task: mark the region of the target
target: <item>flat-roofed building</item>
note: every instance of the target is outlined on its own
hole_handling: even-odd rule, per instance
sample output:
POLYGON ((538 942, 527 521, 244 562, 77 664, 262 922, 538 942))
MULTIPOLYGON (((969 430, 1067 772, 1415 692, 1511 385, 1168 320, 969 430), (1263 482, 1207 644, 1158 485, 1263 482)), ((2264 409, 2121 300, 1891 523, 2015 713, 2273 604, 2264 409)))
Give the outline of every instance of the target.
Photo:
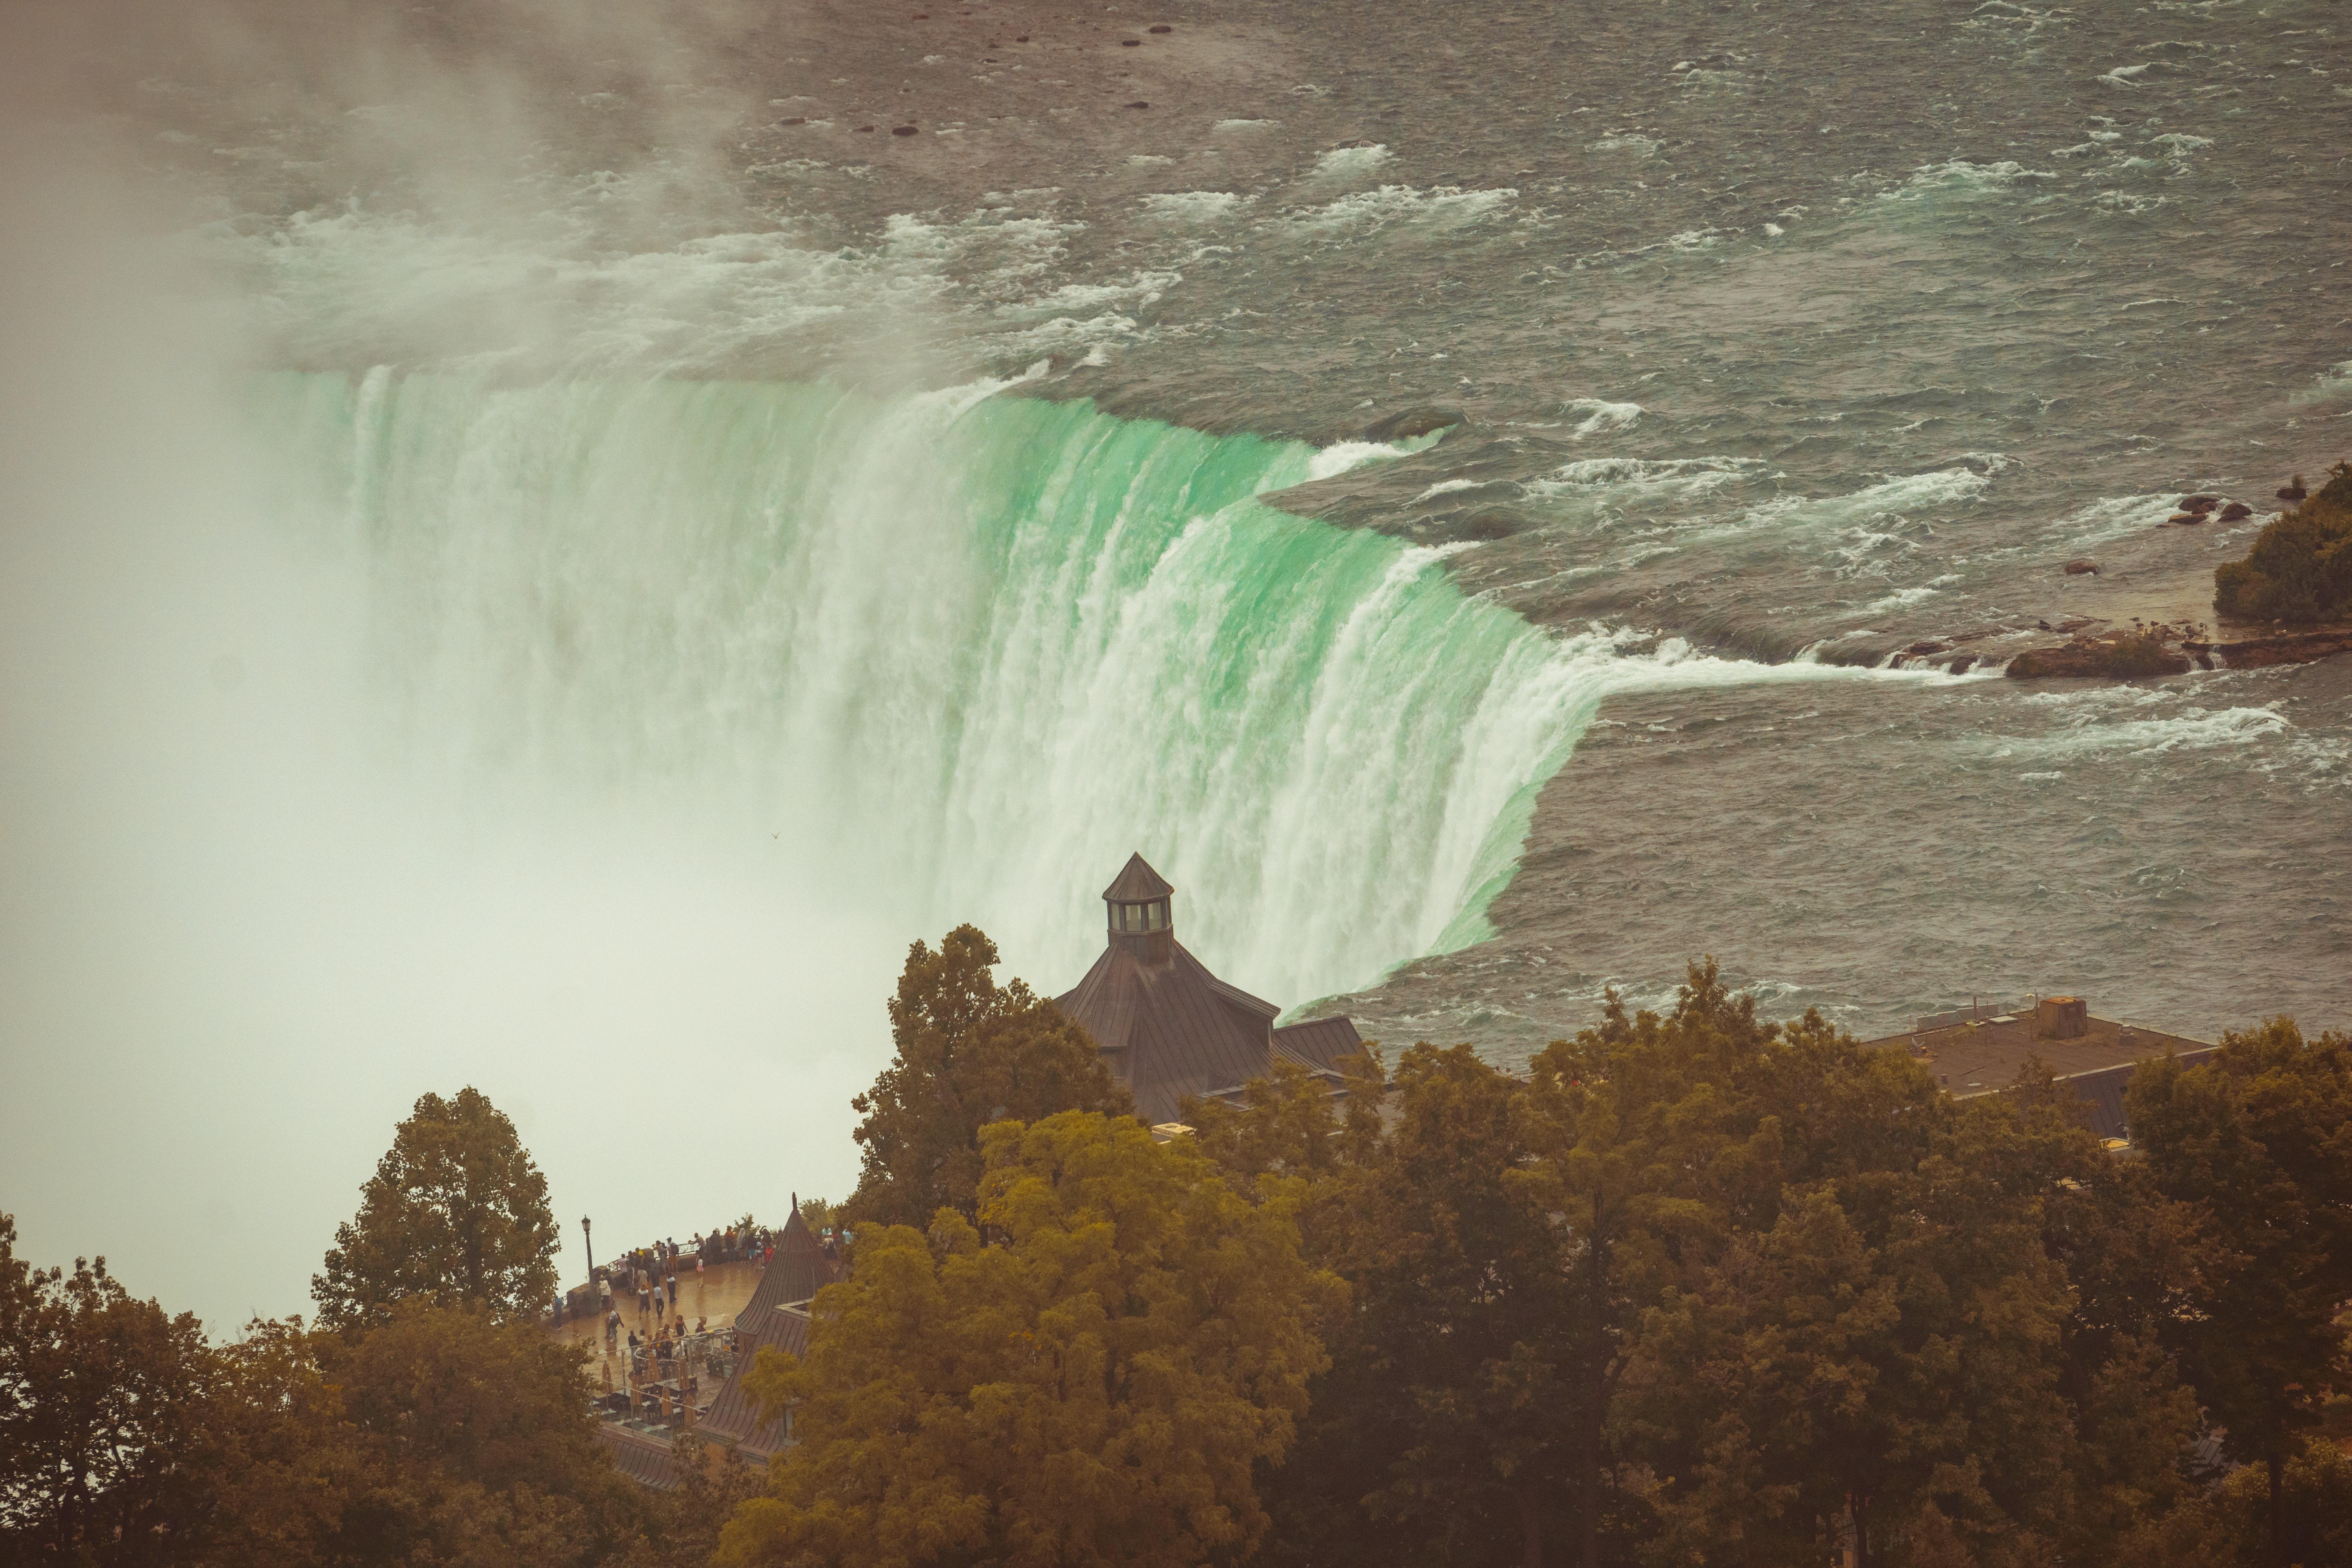
POLYGON ((2086 1003, 2078 997, 2053 994, 2015 1006, 1982 1006, 1920 1018, 1912 1030, 1865 1043, 1874 1047, 1906 1047, 1954 1098, 1969 1098, 2012 1088, 2028 1061, 2036 1058, 2049 1064, 2058 1080, 2084 1102, 2087 1120, 2095 1134, 2114 1144, 2129 1142, 2123 1095, 2137 1062, 2171 1054, 2190 1064, 2208 1058, 2217 1047, 2209 1043, 2089 1015, 2086 1003))

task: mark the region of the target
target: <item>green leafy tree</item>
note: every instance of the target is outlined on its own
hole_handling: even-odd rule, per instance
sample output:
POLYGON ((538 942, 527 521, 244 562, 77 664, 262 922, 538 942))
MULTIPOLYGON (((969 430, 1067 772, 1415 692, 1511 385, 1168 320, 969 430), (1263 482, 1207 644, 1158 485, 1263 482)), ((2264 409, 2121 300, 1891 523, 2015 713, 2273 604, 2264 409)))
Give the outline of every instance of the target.
POLYGON ((898 1226, 861 1236, 855 1276, 817 1297, 805 1361, 762 1352, 751 1384, 772 1419, 790 1419, 796 1442, 777 1459, 770 1495, 744 1506, 725 1531, 719 1561, 739 1565, 1002 1564, 1037 1568, 1109 1564, 1180 1568, 1246 1557, 1266 1527, 1251 1471, 1288 1448, 1308 1377, 1325 1363, 1314 1322, 1333 1305, 1337 1283, 1305 1265, 1287 1201, 1245 1202, 1187 1142, 1157 1146, 1133 1120, 1068 1110, 1027 1127, 1002 1122, 985 1130, 979 1228, 942 1205, 928 1235, 898 1226))
POLYGON ((533 1319, 553 1299, 559 1232, 549 1207, 545 1181, 506 1116, 470 1086, 448 1100, 430 1092, 419 1099, 362 1192, 362 1205, 355 1218, 341 1226, 310 1289, 324 1326, 345 1330, 389 1322, 395 1305, 413 1298, 445 1304, 473 1303, 500 1318, 533 1319))
POLYGON ((2216 570, 2216 609, 2223 616, 2238 619, 2310 622, 2352 615, 2352 463, 2338 462, 2324 488, 2263 527, 2246 559, 2225 563, 2216 570))
POLYGON ((0 1542, 16 1560, 85 1563, 113 1568, 178 1562, 185 1555, 203 1507, 201 1479, 182 1462, 204 1427, 210 1355, 193 1315, 168 1316, 155 1302, 136 1300, 108 1273, 105 1259, 77 1259, 72 1270, 34 1268, 16 1256, 14 1217, 0 1214, 0 1542))
POLYGON ((1245 1081, 1237 1100, 1186 1099, 1179 1120, 1193 1128, 1192 1142, 1245 1191, 1265 1180, 1297 1176, 1320 1184, 1360 1161, 1380 1142, 1381 1100, 1389 1088, 1377 1043, 1369 1042, 1337 1064, 1339 1083, 1286 1059, 1276 1058, 1265 1076, 1245 1081))
POLYGON ((2352 1039, 2333 1032, 2307 1041, 2290 1019, 2225 1035, 2215 1058, 2185 1069, 2174 1057, 2143 1065, 2132 1079, 2126 1103, 2131 1131, 2160 1192, 2204 1208, 2225 1252, 2210 1268, 2185 1335, 2184 1363, 2233 1458, 2263 1467, 2268 1481, 2273 1562, 2289 1563, 2285 1476, 2330 1389, 2345 1380, 2347 1337, 2338 1309, 2352 1293, 2352 1039))
POLYGON ((912 945, 889 1009, 896 1056, 872 1087, 851 1102, 862 1119, 853 1134, 862 1149, 860 1184, 836 1217, 855 1226, 928 1226, 936 1209, 950 1206, 972 1220, 983 1163, 981 1129, 1001 1121, 1030 1122, 1069 1110, 1131 1115, 1132 1100, 1106 1067, 1087 1033, 1017 979, 1000 988, 992 973, 999 952, 984 933, 967 924, 949 932, 936 952, 919 940, 912 945))

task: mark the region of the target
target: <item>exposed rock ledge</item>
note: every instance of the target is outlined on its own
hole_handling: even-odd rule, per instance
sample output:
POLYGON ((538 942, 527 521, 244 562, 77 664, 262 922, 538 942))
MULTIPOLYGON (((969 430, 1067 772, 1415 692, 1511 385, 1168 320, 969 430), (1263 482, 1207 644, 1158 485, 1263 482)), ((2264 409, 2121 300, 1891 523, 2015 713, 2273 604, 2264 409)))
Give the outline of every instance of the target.
POLYGON ((2190 658, 2169 647, 2154 637, 2130 635, 2106 639, 2078 638, 2070 643, 2025 650, 2011 659, 2005 673, 2010 679, 2089 678, 2125 679, 2186 673, 2194 666, 2190 658))
POLYGON ((2352 626, 2339 625, 2270 632, 2233 641, 2185 641, 2182 647, 2191 655, 2212 658, 2228 668, 2245 668, 2315 661, 2340 653, 2352 652, 2352 626))
POLYGON ((2063 644, 2024 650, 2011 660, 2005 673, 2011 679, 2085 678, 2125 679, 2182 674, 2193 668, 2249 668, 2314 661, 2352 650, 2352 625, 2281 630, 2226 641, 2205 637, 2179 637, 2176 650, 2172 628, 2160 626, 2154 634, 2137 633, 2105 638, 2081 637, 2063 644))

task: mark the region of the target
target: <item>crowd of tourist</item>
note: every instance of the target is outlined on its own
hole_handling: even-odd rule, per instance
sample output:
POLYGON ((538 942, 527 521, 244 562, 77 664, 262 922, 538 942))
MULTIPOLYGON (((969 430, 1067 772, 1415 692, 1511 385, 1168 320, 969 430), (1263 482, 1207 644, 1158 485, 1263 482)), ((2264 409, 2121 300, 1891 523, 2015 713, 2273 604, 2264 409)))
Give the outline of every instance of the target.
POLYGON ((659 1321, 677 1306, 681 1275, 696 1276, 707 1266, 743 1261, 763 1264, 773 1252, 774 1233, 762 1226, 732 1226, 693 1236, 685 1247, 667 1237, 626 1251, 613 1262, 595 1267, 588 1289, 557 1295, 551 1321, 559 1326, 569 1319, 592 1310, 605 1325, 607 1343, 613 1341, 621 1312, 633 1295, 638 1321, 659 1321))

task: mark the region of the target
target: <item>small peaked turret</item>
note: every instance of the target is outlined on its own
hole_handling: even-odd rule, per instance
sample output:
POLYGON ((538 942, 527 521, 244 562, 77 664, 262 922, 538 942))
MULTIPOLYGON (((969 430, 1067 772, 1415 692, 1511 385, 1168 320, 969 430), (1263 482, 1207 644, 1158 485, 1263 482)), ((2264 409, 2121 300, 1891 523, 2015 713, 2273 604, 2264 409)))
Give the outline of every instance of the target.
POLYGON ((779 1257, 789 1255, 823 1255, 823 1245, 803 1216, 794 1193, 790 1216, 777 1237, 776 1251, 779 1257))
POLYGON ((1103 895, 1107 909, 1108 928, 1113 946, 1123 948, 1146 964, 1168 963, 1176 952, 1172 929, 1172 888, 1136 852, 1103 895))

